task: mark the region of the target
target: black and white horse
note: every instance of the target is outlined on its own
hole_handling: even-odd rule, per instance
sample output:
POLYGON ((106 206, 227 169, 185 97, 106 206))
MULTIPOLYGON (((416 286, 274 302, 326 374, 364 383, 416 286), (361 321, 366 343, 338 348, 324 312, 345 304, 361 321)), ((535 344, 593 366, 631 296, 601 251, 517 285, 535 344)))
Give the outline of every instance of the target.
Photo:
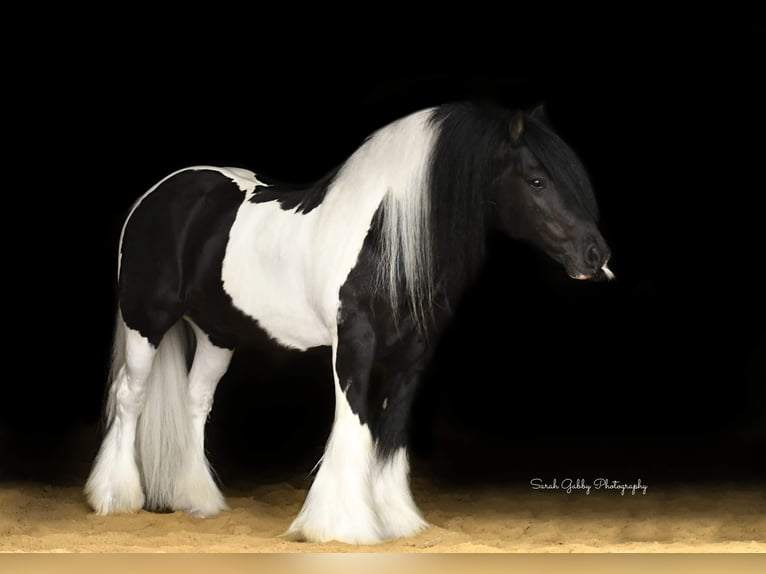
POLYGON ((201 166, 176 171, 151 188, 133 207, 123 227, 118 262, 119 302, 107 412, 107 431, 86 486, 87 499, 98 514, 175 508, 204 518, 227 508, 204 455, 204 428, 218 381, 225 374, 236 345, 259 328, 280 344, 300 350, 331 344, 334 367, 335 421, 320 466, 303 507, 287 532, 296 539, 369 543, 414 534, 426 526, 409 491, 406 427, 418 380, 452 306, 481 266, 487 232, 495 228, 540 247, 576 279, 612 277, 607 265, 609 250, 597 228, 597 205, 585 169, 570 148, 551 129, 540 111, 514 113, 488 106, 457 104, 424 110, 395 121, 371 135, 344 164, 313 185, 302 187, 277 183, 244 169, 201 166), (375 362, 383 366, 382 400, 368 404, 370 370, 375 362), (185 331, 193 331, 196 343, 191 368, 187 369, 185 331))

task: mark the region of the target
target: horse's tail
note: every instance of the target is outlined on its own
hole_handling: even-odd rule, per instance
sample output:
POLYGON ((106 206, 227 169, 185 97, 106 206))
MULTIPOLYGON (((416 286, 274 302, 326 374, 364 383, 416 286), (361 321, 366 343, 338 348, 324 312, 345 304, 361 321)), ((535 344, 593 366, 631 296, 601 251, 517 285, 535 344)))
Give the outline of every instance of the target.
MULTIPOLYGON (((181 466, 189 459, 193 444, 191 424, 187 402, 187 353, 189 341, 183 321, 178 321, 163 337, 154 357, 150 373, 145 385, 144 405, 137 422, 135 448, 137 462, 145 495, 145 507, 150 510, 164 510, 170 508, 174 497, 174 484, 184 470, 181 466)), ((126 343, 125 338, 126 326, 118 310, 115 341, 110 374, 111 384, 125 366, 126 343)), ((107 424, 111 424, 116 414, 116 401, 114 385, 110 384, 110 394, 107 405, 107 424)))
POLYGON ((104 425, 107 430, 111 427, 116 415, 116 382, 120 374, 126 363, 126 326, 123 320, 118 306, 116 316, 111 359, 107 388, 108 393, 105 414, 104 425))

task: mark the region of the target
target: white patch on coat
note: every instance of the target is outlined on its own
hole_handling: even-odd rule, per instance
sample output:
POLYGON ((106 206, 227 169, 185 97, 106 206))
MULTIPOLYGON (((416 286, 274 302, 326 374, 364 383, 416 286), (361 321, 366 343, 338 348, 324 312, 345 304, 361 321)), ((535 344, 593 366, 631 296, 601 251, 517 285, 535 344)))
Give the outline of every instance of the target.
MULTIPOLYGON (((423 210, 420 194, 425 193, 427 170, 435 129, 429 124, 430 110, 424 110, 388 125, 371 136, 346 162, 332 183, 320 205, 306 214, 283 210, 277 201, 258 203, 243 201, 231 230, 222 270, 224 290, 231 296, 234 306, 257 321, 271 336, 283 345, 299 349, 331 344, 339 305, 339 291, 356 263, 376 211, 386 196, 389 200, 397 230, 410 223, 405 215, 415 208, 423 210)), ((398 251, 417 250, 415 236, 400 237, 403 247, 398 251)), ((416 257, 409 257, 411 270, 414 274, 416 257)), ((420 221, 423 214, 418 211, 411 221, 420 221)))

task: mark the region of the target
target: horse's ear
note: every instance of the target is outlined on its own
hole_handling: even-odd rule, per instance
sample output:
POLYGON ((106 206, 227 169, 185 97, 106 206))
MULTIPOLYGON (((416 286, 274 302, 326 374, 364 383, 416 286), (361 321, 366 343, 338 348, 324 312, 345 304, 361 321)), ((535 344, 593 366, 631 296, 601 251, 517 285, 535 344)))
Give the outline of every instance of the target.
POLYGON ((548 118, 544 108, 544 104, 540 104, 531 111, 530 116, 535 119, 541 122, 541 123, 548 124, 548 118))
POLYGON ((511 143, 514 145, 518 145, 520 142, 524 132, 525 127, 523 113, 521 112, 516 112, 512 118, 510 124, 510 129, 511 143))

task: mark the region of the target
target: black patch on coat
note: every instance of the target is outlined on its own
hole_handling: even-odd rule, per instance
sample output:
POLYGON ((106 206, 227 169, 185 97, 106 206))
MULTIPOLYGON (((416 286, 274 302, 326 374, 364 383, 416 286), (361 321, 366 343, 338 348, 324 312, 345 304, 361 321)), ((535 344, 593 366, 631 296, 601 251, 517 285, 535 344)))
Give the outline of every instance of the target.
MULTIPOLYGON (((373 289, 374 271, 379 262, 380 236, 374 226, 365 241, 357 262, 340 291, 340 307, 338 325, 338 346, 336 358, 336 369, 340 384, 353 412, 358 415, 361 423, 370 427, 376 446, 377 456, 385 460, 407 444, 410 414, 422 374, 430 359, 437 340, 448 318, 447 306, 443 304, 444 294, 440 287, 435 294, 436 305, 428 326, 428 339, 418 326, 406 302, 402 300, 397 319, 392 315, 388 296, 373 289)), ((438 286, 444 285, 442 281, 437 281, 438 286)))
POLYGON ((167 179, 141 201, 128 220, 123 238, 119 294, 120 307, 126 324, 148 338, 152 345, 158 346, 165 332, 183 316, 189 316, 207 333, 212 343, 220 347, 233 348, 238 343, 252 339, 262 340, 263 334, 256 321, 234 307, 231 298, 223 289, 222 266, 230 230, 245 196, 234 181, 216 170, 185 170, 167 179))
POLYGON ((329 188, 340 170, 340 166, 334 169, 320 179, 309 186, 280 182, 258 175, 258 180, 267 185, 257 186, 254 194, 249 201, 253 203, 262 203, 272 201, 277 201, 283 210, 304 214, 309 213, 321 204, 329 188))

